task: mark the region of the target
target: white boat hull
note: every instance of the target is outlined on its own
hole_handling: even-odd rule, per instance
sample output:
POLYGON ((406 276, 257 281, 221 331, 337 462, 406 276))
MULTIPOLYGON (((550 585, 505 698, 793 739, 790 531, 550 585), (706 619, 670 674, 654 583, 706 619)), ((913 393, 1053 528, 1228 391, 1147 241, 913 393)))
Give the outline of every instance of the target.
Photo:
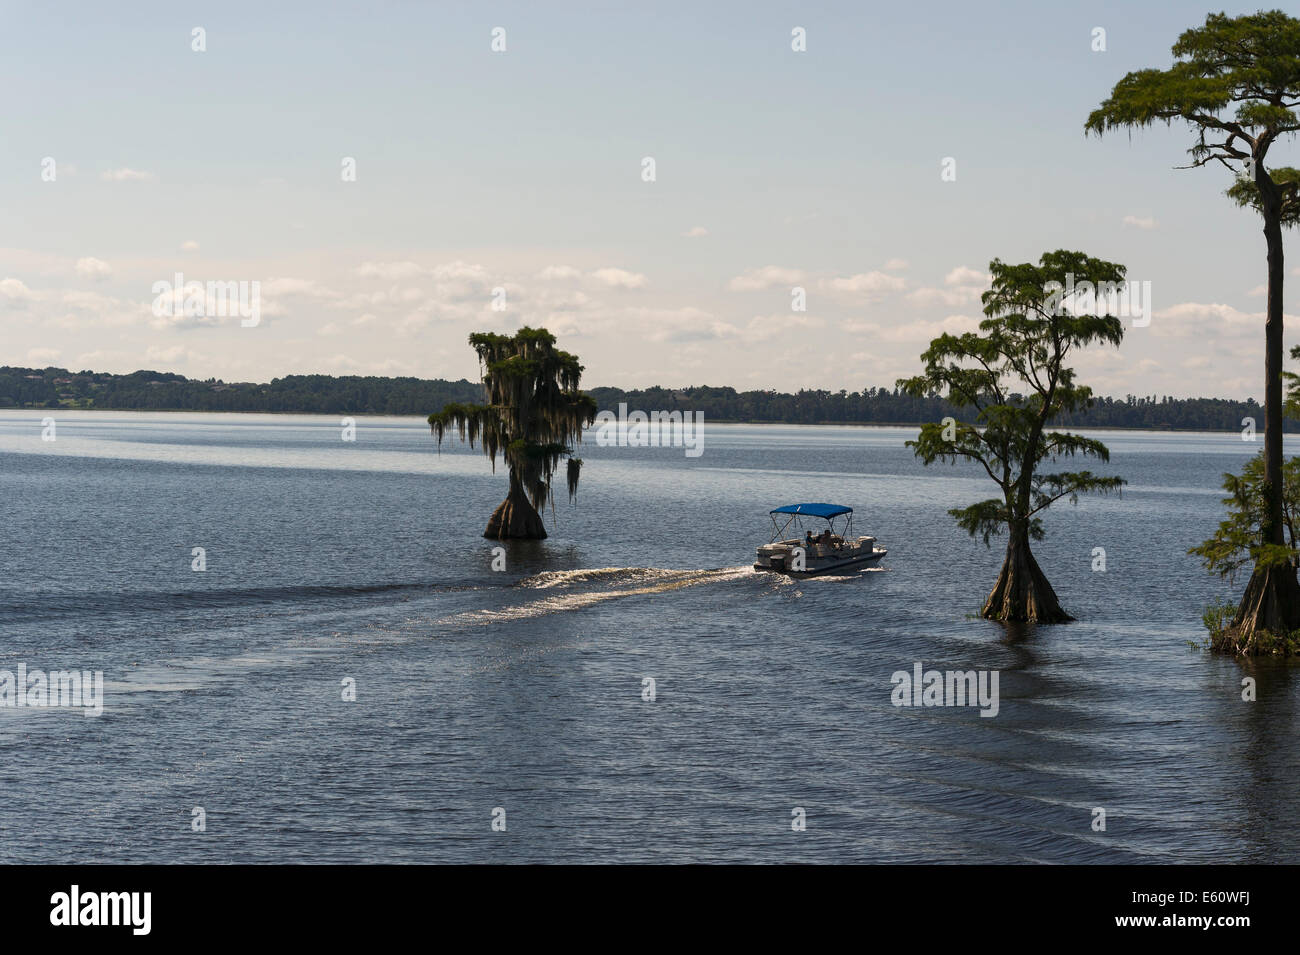
POLYGON ((874 538, 862 538, 855 544, 838 548, 814 547, 809 549, 798 543, 791 541, 775 542, 758 548, 753 569, 780 573, 795 577, 809 577, 855 567, 869 566, 878 562, 887 554, 887 549, 875 547, 874 538))

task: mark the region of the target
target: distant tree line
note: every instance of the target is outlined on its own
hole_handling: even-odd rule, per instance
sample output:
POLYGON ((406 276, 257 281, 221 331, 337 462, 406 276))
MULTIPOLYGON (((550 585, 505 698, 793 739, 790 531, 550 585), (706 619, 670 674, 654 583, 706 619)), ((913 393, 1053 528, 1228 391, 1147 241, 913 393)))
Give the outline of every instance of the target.
MULTIPOLYGON (((122 410, 418 415, 422 417, 451 403, 475 404, 484 401, 483 385, 478 382, 359 376, 295 375, 260 383, 189 379, 177 374, 144 370, 122 375, 51 367, 40 369, 0 366, 0 408, 84 408, 122 410)), ((897 388, 866 388, 861 391, 802 390, 792 395, 771 390, 739 392, 730 387, 701 386, 679 389, 656 387, 637 390, 599 387, 588 390, 600 409, 614 410, 624 401, 632 411, 700 410, 708 421, 808 424, 886 424, 913 425, 970 414, 937 396, 911 397, 897 388)), ((1242 418, 1254 418, 1257 430, 1263 428, 1263 408, 1256 401, 1128 395, 1123 398, 1101 397, 1090 408, 1063 415, 1053 423, 1077 427, 1105 427, 1162 430, 1242 430, 1242 418)), ((1300 423, 1287 418, 1286 431, 1300 431, 1300 423)))
MULTIPOLYGON (((911 397, 898 388, 867 388, 859 392, 815 390, 802 390, 795 394, 766 391, 739 392, 729 387, 698 387, 674 390, 657 387, 632 391, 599 387, 590 390, 601 409, 615 410, 618 403, 625 400, 630 410, 695 410, 703 412, 706 420, 812 424, 837 423, 917 425, 940 420, 945 416, 968 417, 973 409, 957 408, 939 396, 911 397)), ((1168 396, 1127 396, 1123 398, 1098 397, 1091 408, 1061 415, 1052 423, 1080 427, 1104 427, 1161 430, 1242 430, 1242 418, 1254 418, 1257 430, 1263 428, 1263 408, 1257 402, 1207 398, 1177 399, 1168 396)), ((1287 431, 1300 430, 1299 422, 1287 419, 1287 431)), ((1021 396, 1012 395, 1012 401, 1021 401, 1021 396)))
POLYGON ((275 379, 268 384, 189 379, 177 374, 142 370, 124 376, 86 371, 74 373, 62 368, 31 369, 0 366, 0 407, 235 412, 285 412, 289 413, 422 415, 452 402, 474 402, 482 400, 483 386, 477 382, 358 376, 298 375, 275 379))

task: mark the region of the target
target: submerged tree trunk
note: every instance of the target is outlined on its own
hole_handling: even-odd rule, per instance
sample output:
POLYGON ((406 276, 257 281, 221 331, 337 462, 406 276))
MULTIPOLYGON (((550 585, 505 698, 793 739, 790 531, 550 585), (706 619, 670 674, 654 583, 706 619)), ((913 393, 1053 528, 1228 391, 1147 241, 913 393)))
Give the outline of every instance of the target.
POLYGON ((501 540, 510 539, 544 539, 548 536, 545 530, 543 521, 523 490, 522 485, 512 476, 508 496, 493 513, 483 535, 485 538, 501 540))
POLYGON ((1212 647, 1218 651, 1244 655, 1266 652, 1269 636, 1284 637, 1298 628, 1296 608, 1300 607, 1300 584, 1297 580, 1296 569, 1289 563, 1255 567, 1233 622, 1224 632, 1212 636, 1212 647))
MULTIPOLYGON (((1265 472, 1267 507, 1261 526, 1261 535, 1265 544, 1284 545, 1283 498, 1283 389, 1282 385, 1284 257, 1281 222, 1281 201, 1276 187, 1267 176, 1256 177, 1261 188, 1268 256, 1268 285, 1266 331, 1265 444, 1265 472)), ((1300 585, 1297 581, 1295 569, 1288 564, 1275 565, 1257 564, 1232 624, 1224 633, 1214 636, 1212 644, 1215 649, 1240 654, 1250 654, 1258 651, 1260 638, 1269 635, 1283 637, 1300 627, 1300 585)))
POLYGON ((1074 619, 1062 609, 1051 585, 1039 567, 1030 550, 1027 530, 1012 529, 1007 546, 1006 555, 998 579, 981 612, 981 616, 992 620, 1044 623, 1066 622, 1074 619))

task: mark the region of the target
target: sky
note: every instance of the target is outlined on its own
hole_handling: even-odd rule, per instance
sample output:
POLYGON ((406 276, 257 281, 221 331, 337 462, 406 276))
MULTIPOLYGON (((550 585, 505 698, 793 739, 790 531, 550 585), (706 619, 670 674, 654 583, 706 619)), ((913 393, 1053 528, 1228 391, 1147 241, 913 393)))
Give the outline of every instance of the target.
MULTIPOLYGON (((1150 290, 1150 324, 1128 328, 1122 347, 1081 351, 1073 364, 1098 394, 1262 397, 1265 247, 1258 217, 1223 197, 1232 175, 1220 166, 1179 171, 1194 136, 1183 126, 1085 138, 1083 121, 1128 70, 1170 65, 1172 42, 1213 8, 1183 2, 923 3, 227 3, 0 4, 0 364, 123 372, 146 369, 243 382, 307 373, 477 377, 470 332, 544 325, 585 364, 584 386, 713 385, 784 390, 883 387, 920 370, 919 355, 937 333, 976 328, 990 260, 1021 262, 1062 247, 1119 263, 1150 290), (257 324, 205 301, 189 316, 156 290, 180 273, 186 282, 259 283, 257 324)), ((1300 342, 1300 250, 1290 233, 1287 293, 1287 347, 1300 342)), ((1300 165, 1294 140, 1274 145, 1269 165, 1300 165)))

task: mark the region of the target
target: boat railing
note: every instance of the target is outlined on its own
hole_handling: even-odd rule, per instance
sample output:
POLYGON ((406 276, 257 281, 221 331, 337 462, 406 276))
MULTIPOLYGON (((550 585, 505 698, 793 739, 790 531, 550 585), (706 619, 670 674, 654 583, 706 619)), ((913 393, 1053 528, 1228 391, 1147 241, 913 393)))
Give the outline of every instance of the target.
POLYGON ((830 556, 847 551, 857 550, 863 544, 859 537, 847 538, 835 534, 829 542, 818 541, 815 537, 810 545, 806 538, 791 538, 773 541, 768 546, 777 546, 790 548, 803 547, 808 557, 823 557, 830 556))

